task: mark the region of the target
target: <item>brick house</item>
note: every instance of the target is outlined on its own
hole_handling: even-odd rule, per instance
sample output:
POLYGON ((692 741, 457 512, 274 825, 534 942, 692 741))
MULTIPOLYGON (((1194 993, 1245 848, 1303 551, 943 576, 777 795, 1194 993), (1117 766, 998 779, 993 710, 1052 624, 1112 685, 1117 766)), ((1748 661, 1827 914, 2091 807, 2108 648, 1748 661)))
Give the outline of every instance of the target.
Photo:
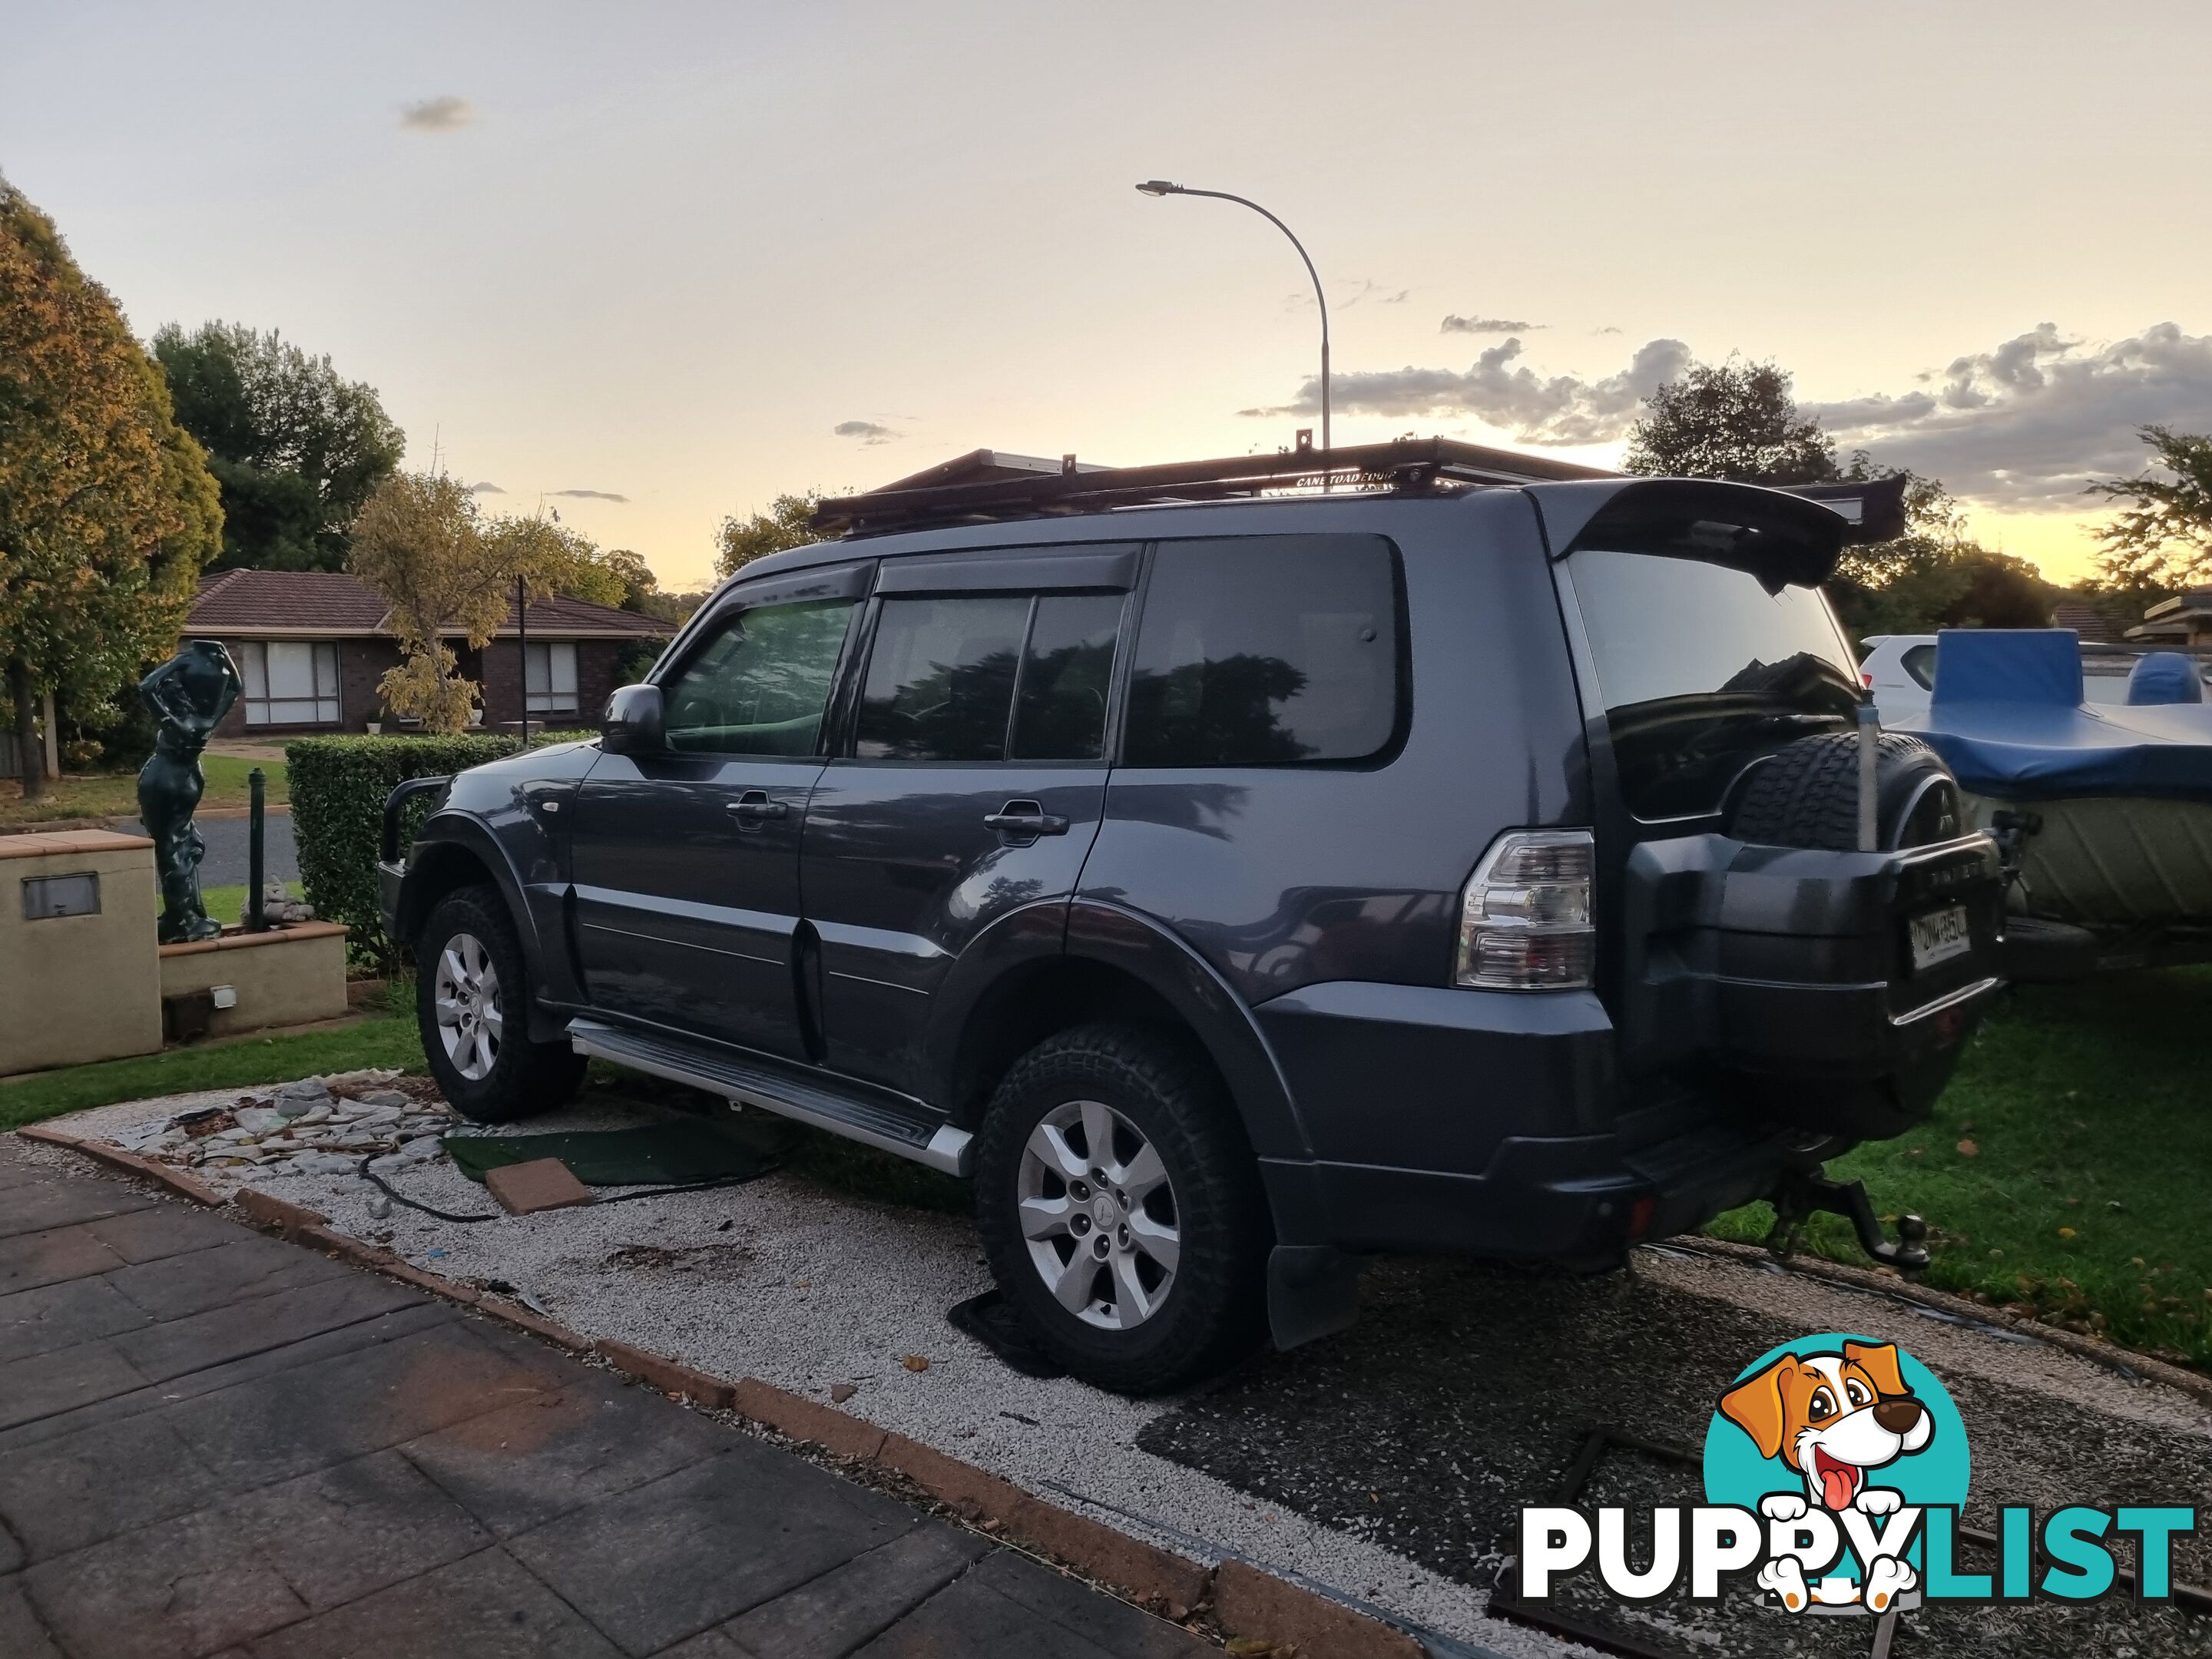
MULTIPOLYGON (((228 647, 246 682, 246 691, 219 729, 219 736, 281 735, 315 730, 362 732, 380 713, 379 682, 401 659, 386 601, 356 579, 343 573, 236 569, 204 577, 189 616, 187 637, 218 639, 228 647)), ((528 711, 532 726, 594 726, 627 659, 673 630, 656 619, 573 599, 557 597, 532 603, 527 611, 528 711)), ((515 609, 513 605, 492 642, 479 652, 454 639, 459 673, 482 686, 486 728, 510 726, 522 719, 524 672, 515 609)))

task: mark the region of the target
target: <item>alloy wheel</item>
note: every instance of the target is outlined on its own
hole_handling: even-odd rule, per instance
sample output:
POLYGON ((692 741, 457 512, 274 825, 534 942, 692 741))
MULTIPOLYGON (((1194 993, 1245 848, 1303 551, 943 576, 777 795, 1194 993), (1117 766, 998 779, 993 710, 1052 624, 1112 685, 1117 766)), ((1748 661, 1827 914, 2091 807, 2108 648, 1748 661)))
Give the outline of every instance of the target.
POLYGON ((1074 1100, 1056 1107, 1040 1121, 1023 1147, 1018 1180, 1018 1211, 1030 1258, 1054 1299, 1070 1314, 1100 1328, 1126 1330, 1145 1322, 1161 1308, 1171 1290, 1179 1260, 1179 1223, 1172 1183, 1157 1148, 1127 1116, 1099 1100, 1074 1100))
POLYGON ((475 1083, 487 1078, 495 1066, 503 1032, 501 989, 496 969, 483 943, 471 933, 459 933, 452 935, 439 956, 434 973, 434 998, 439 1034, 447 1058, 463 1079, 475 1083))

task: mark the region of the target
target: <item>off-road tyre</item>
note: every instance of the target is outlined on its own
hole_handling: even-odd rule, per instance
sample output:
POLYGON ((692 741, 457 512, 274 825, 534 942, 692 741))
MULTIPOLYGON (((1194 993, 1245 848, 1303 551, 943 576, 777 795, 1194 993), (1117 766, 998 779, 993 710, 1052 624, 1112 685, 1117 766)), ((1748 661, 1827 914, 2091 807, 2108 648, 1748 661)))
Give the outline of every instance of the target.
POLYGON ((1015 1063, 994 1093, 978 1135, 975 1174, 979 1232, 994 1279, 1042 1346, 1073 1375, 1103 1389, 1129 1395, 1160 1394, 1225 1370, 1247 1356, 1266 1335, 1266 1264, 1274 1237, 1255 1156, 1224 1088, 1193 1041, 1170 1029, 1097 1024, 1048 1037, 1015 1063), (1166 1166, 1181 1243, 1175 1275, 1157 1310, 1130 1330, 1102 1329, 1060 1305, 1031 1255, 1018 1210, 1024 1149, 1046 1117, 1076 1100, 1104 1102, 1146 1139, 1166 1166))
MULTIPOLYGON (((1730 821, 1730 832, 1738 841, 1774 846, 1844 851, 1858 848, 1859 738, 1856 732, 1835 732, 1801 738, 1755 765, 1741 787, 1730 821)), ((1957 785, 1938 755, 1918 738, 1886 732, 1878 737, 1876 839, 1881 850, 1932 844, 1963 835, 1966 821, 1957 785)))
POLYGON ((529 985, 526 965, 514 922, 497 891, 486 884, 458 889, 436 902, 415 937, 417 1028, 431 1073, 449 1103, 465 1117, 480 1123, 512 1123, 555 1109, 572 1100, 580 1085, 586 1061, 564 1041, 533 1042, 528 1035, 529 985), (479 941, 497 977, 502 1028, 489 1071, 479 1078, 468 1078, 447 1051, 437 1013, 437 987, 441 957, 450 945, 464 934, 479 941))

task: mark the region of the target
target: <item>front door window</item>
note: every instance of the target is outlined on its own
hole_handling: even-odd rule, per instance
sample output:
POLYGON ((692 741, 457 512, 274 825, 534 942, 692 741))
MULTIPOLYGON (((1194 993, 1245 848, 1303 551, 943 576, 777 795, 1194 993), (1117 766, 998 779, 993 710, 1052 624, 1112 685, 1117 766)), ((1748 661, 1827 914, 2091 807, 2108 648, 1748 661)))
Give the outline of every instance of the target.
POLYGON ((756 756, 811 756, 821 752, 822 725, 854 604, 850 599, 761 606, 738 614, 664 689, 666 740, 670 748, 681 752, 756 756))

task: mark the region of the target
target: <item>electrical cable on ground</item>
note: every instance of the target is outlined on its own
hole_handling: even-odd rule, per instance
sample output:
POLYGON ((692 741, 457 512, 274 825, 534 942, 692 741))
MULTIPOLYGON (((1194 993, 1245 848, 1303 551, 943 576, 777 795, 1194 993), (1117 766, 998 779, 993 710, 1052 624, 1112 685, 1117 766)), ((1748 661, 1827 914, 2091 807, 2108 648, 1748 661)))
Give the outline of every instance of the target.
MULTIPOLYGON (((405 1196, 369 1167, 375 1158, 387 1154, 372 1154, 362 1158, 356 1172, 379 1189, 390 1200, 407 1208, 453 1224, 472 1224, 507 1218, 505 1211, 480 1213, 460 1213, 442 1210, 405 1196)), ((708 1182, 647 1188, 594 1201, 602 1205, 731 1186, 757 1176, 726 1176, 708 1182)), ((780 1166, 772 1164, 756 1173, 765 1174, 780 1166)))

